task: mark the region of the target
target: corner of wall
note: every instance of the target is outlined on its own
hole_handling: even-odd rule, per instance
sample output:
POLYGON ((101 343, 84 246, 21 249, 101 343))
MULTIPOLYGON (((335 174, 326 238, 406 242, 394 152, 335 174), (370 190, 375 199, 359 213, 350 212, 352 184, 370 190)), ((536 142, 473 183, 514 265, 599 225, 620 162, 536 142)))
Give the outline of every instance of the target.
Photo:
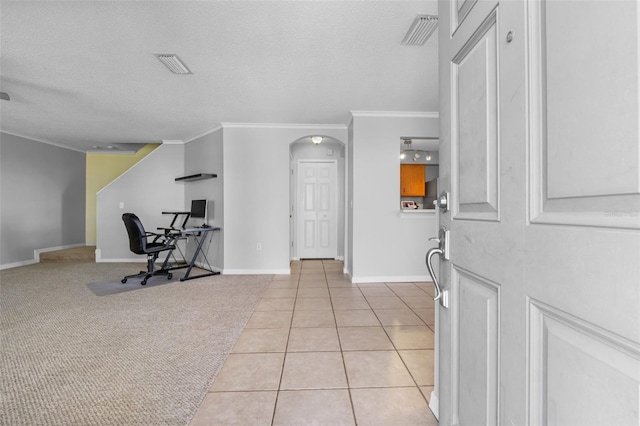
POLYGON ((98 154, 86 153, 86 197, 85 220, 85 242, 90 245, 96 243, 96 215, 97 193, 160 146, 160 144, 155 144, 151 143, 146 145, 134 154, 130 155, 114 154, 98 154))
POLYGON ((96 247, 100 252, 101 261, 112 261, 116 259, 139 259, 129 251, 128 237, 120 217, 125 212, 133 212, 140 217, 146 229, 153 229, 168 222, 162 211, 184 208, 184 184, 175 182, 175 178, 184 175, 184 145, 166 145, 162 144, 97 193, 96 236, 96 247))

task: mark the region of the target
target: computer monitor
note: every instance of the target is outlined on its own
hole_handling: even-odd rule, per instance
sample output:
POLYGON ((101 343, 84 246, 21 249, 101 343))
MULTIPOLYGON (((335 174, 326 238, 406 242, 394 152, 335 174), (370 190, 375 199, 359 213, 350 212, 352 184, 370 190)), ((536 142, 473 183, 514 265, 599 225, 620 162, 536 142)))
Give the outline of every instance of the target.
POLYGON ((204 224, 206 224, 207 218, 207 200, 192 200, 191 203, 190 218, 203 219, 204 224))

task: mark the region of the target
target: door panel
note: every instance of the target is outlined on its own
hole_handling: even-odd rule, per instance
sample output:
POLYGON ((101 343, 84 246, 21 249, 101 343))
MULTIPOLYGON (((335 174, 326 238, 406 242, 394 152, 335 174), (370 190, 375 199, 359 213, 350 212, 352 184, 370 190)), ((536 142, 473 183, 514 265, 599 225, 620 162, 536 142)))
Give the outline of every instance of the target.
POLYGON ((596 196, 615 194, 638 194, 639 176, 637 172, 639 158, 637 96, 619 96, 628 92, 638 94, 638 67, 637 56, 638 40, 621 38, 621 32, 612 29, 636 25, 637 16, 629 15, 630 8, 621 2, 589 2, 588 6, 571 2, 544 1, 530 7, 541 9, 536 16, 544 18, 544 25, 532 17, 532 24, 539 28, 540 38, 530 42, 540 50, 542 72, 540 83, 546 86, 543 110, 545 110, 546 144, 547 196, 551 199, 596 196), (613 31, 594 31, 594 22, 613 31), (620 178, 612 179, 611 171, 615 171, 620 178), (576 147, 575 140, 585 141, 576 147), (621 157, 622 152, 630 154, 621 157))
POLYGON ((636 425, 638 418, 638 410, 640 374, 636 349, 619 336, 539 302, 532 300, 530 309, 531 329, 531 375, 530 424, 586 424, 636 425))
POLYGON ((637 11, 630 10, 635 5, 622 2, 589 2, 587 6, 573 2, 531 2, 528 11, 530 34, 529 49, 531 53, 530 99, 531 117, 531 220, 538 223, 633 228, 640 228, 640 176, 638 172, 640 157, 638 114, 639 69, 638 60, 638 33, 623 38, 617 28, 637 28, 637 11), (610 27, 611 31, 594 30, 595 19, 599 28, 610 27))
POLYGON ((312 161, 300 161, 298 166, 299 206, 299 236, 297 248, 299 258, 335 258, 337 254, 337 200, 336 196, 337 166, 335 161, 324 162, 312 161))
POLYGON ((452 156, 458 160, 453 163, 452 178, 453 192, 457 194, 453 211, 454 217, 481 220, 499 220, 498 120, 497 63, 498 59, 496 42, 497 10, 494 11, 452 60, 452 121, 455 131, 452 137, 452 156))
POLYGON ((443 189, 450 191, 452 210, 440 215, 440 224, 450 230, 449 260, 440 263, 440 282, 449 295, 449 309, 439 306, 439 424, 640 424, 640 159, 640 68, 640 6, 639 2, 503 1, 468 2, 442 1, 439 8, 439 43, 441 91, 440 182, 443 189))
POLYGON ((457 27, 462 22, 473 6, 477 0, 455 0, 456 5, 455 6, 456 12, 453 17, 454 21, 452 24, 453 32, 457 27))
POLYGON ((312 181, 306 181, 304 184, 305 193, 304 202, 304 212, 315 212, 315 187, 316 189, 315 175, 305 176, 305 180, 312 179, 312 181))
POLYGON ((316 244, 316 234, 315 236, 316 228, 316 220, 304 220, 303 227, 304 232, 303 233, 303 248, 306 250, 315 250, 316 244))
POLYGON ((452 298, 453 353, 453 370, 457 376, 453 381, 453 393, 458 399, 454 403, 454 423, 467 424, 497 424, 499 397, 498 385, 499 379, 498 361, 499 347, 499 286, 494 283, 459 268, 454 268, 451 280, 452 298))
POLYGON ((301 179, 302 193, 301 202, 302 208, 299 213, 302 223, 302 231, 297 234, 301 236, 301 243, 298 248, 305 252, 315 252, 317 237, 316 239, 317 218, 316 205, 317 169, 314 167, 299 167, 299 178, 301 179))
POLYGON ((321 251, 330 248, 331 240, 330 232, 331 230, 331 226, 330 221, 326 220, 320 220, 318 224, 319 232, 318 250, 321 251))

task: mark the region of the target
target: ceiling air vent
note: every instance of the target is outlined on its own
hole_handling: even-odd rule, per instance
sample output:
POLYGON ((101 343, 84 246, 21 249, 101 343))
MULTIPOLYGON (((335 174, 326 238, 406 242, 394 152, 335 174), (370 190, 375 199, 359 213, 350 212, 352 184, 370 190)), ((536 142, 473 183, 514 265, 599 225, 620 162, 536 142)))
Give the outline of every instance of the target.
POLYGON ((435 15, 418 15, 415 19, 403 40, 401 44, 410 45, 423 45, 426 41, 433 33, 437 29, 438 17, 435 15))
POLYGON ((172 73, 177 74, 191 74, 191 72, 184 63, 180 60, 176 54, 163 53, 161 54, 154 54, 172 73))

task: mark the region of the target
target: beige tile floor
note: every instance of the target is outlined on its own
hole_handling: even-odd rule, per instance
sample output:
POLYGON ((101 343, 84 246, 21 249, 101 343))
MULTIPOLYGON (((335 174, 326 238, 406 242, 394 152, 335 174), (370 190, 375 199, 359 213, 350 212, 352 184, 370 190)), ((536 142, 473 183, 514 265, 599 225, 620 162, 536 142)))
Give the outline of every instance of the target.
POLYGON ((333 260, 305 260, 292 263, 291 275, 275 276, 246 326, 192 421, 191 426, 218 425, 438 425, 428 407, 428 399, 433 388, 434 309, 432 283, 380 283, 352 284, 343 274, 343 262, 333 260))

